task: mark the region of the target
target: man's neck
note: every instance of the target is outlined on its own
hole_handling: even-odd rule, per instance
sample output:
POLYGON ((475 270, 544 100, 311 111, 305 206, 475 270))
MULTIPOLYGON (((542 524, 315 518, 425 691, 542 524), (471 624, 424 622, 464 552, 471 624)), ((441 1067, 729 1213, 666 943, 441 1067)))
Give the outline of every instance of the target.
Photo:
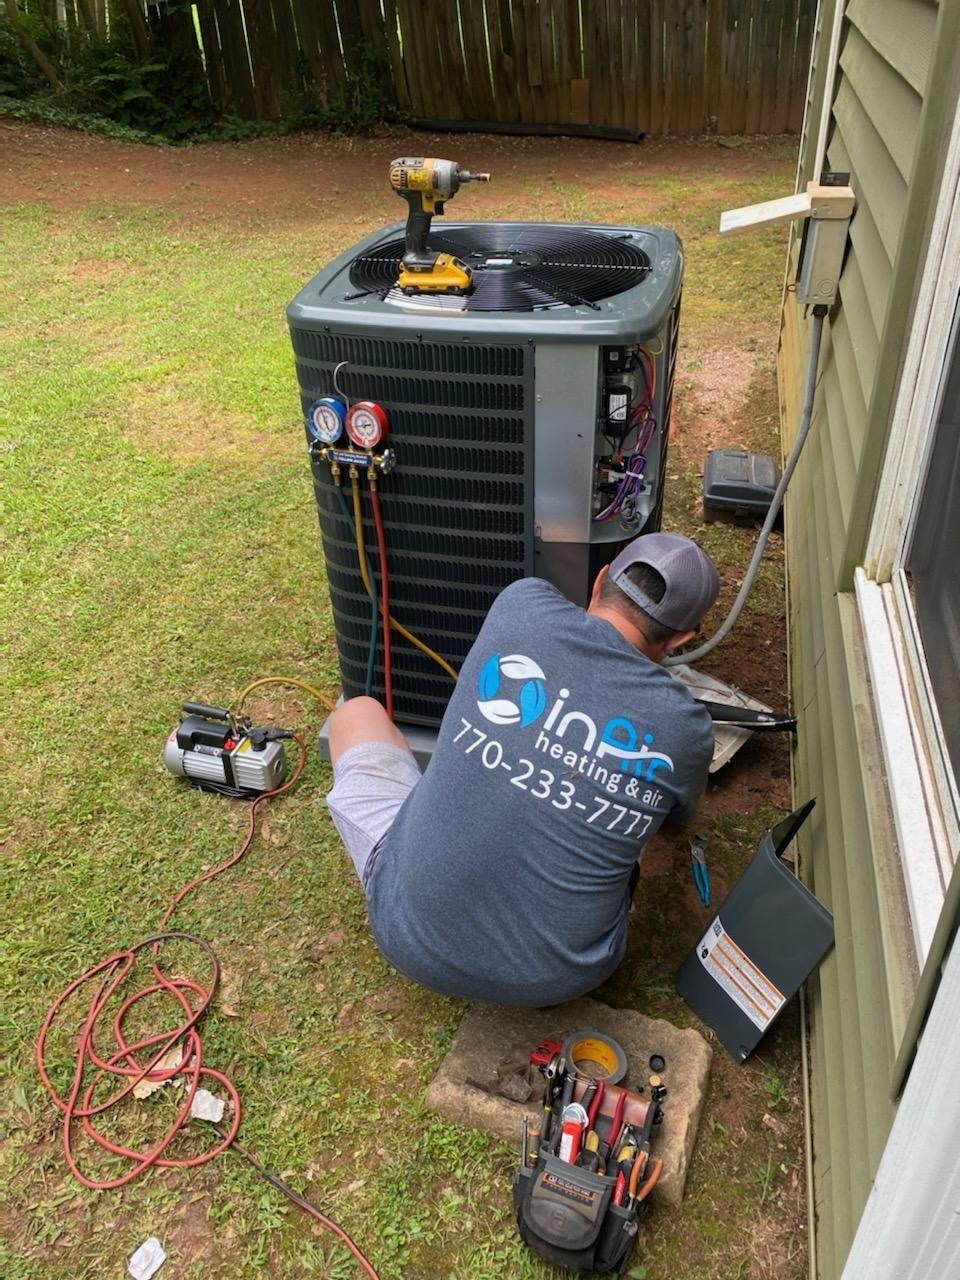
POLYGON ((599 604, 589 606, 587 612, 592 616, 601 618, 611 624, 624 638, 631 645, 653 661, 658 663, 662 661, 662 654, 652 646, 642 631, 631 623, 620 611, 599 604))

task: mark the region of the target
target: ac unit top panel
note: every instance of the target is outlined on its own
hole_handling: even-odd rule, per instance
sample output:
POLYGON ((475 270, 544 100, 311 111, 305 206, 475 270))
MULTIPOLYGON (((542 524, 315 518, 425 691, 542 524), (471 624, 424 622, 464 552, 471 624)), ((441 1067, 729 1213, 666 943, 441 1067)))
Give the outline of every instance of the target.
POLYGON ((496 341, 527 339, 615 344, 651 340, 660 332, 679 291, 683 270, 682 248, 678 237, 669 229, 547 223, 459 223, 435 222, 428 242, 431 248, 462 257, 474 272, 475 288, 469 297, 404 296, 394 284, 403 250, 403 224, 397 224, 372 234, 327 265, 290 303, 286 313, 292 328, 409 337, 412 330, 431 339, 496 341))

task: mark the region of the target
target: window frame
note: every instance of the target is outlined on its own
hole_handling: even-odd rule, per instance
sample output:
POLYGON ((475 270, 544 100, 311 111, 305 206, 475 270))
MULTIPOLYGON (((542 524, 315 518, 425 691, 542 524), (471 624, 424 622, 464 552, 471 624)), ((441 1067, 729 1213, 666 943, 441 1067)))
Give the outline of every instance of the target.
POLYGON ((954 124, 920 285, 862 568, 856 570, 855 584, 892 809, 920 968, 929 955, 960 846, 960 788, 953 772, 927 666, 905 566, 917 518, 951 360, 960 357, 960 111, 954 124))

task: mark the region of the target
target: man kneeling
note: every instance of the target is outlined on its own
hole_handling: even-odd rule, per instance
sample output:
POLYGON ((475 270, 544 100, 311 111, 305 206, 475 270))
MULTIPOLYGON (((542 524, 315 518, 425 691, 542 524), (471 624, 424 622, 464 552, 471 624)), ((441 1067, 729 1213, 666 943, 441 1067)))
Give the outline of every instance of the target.
POLYGON ((402 734, 373 698, 353 698, 334 713, 329 734, 335 781, 327 805, 364 884, 373 931, 386 958, 405 975, 437 992, 504 1005, 536 1008, 585 994, 610 976, 624 956, 635 871, 648 841, 664 820, 691 821, 706 780, 714 742, 710 716, 660 664, 666 656, 687 643, 719 592, 717 569, 696 543, 679 535, 658 533, 635 538, 597 578, 587 610, 571 604, 557 589, 534 577, 512 583, 495 600, 461 671, 441 727, 434 756, 423 776, 402 734))

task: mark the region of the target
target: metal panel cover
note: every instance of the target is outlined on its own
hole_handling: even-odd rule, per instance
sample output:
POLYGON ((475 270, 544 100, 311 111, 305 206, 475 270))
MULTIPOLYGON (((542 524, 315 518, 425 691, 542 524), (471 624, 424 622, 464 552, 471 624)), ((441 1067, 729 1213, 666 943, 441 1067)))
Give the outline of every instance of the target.
POLYGON ((812 801, 766 833, 750 863, 734 885, 702 939, 687 957, 676 978, 677 990, 698 1015, 714 1030, 724 1047, 741 1063, 750 1054, 806 978, 827 953, 835 940, 832 915, 779 859, 814 805, 812 801))

